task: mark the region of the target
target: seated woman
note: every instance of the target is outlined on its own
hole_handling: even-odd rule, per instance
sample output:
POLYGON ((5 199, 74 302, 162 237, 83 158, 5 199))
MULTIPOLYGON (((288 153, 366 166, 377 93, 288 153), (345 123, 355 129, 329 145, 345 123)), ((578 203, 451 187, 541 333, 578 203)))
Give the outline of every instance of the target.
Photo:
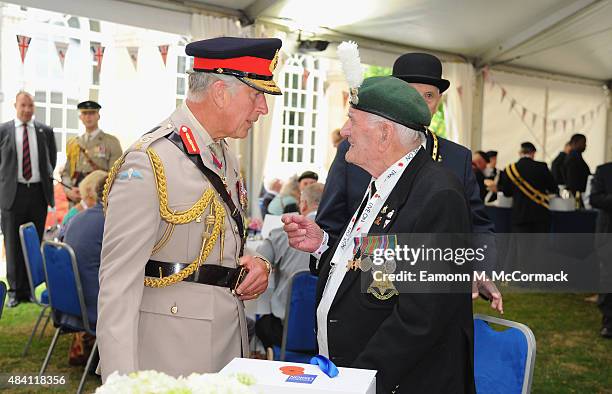
POLYGON ((292 177, 283 185, 280 192, 270 203, 268 207, 268 214, 273 215, 282 215, 283 213, 294 212, 298 212, 298 203, 300 196, 299 184, 296 177, 292 177))
MULTIPOLYGON (((99 272, 104 224, 104 215, 102 205, 102 197, 106 176, 96 176, 94 184, 90 188, 91 182, 84 182, 96 172, 94 172, 84 179, 80 186, 82 198, 87 200, 88 205, 93 201, 93 205, 74 216, 66 230, 64 241, 74 249, 90 327, 95 331, 97 320, 97 307, 99 288, 99 272), (95 200, 90 199, 92 190, 95 195, 95 200)), ((71 365, 84 365, 92 349, 96 337, 83 333, 76 333, 70 351, 69 361, 71 365)))
POLYGON ((97 201, 97 196, 95 190, 96 185, 100 179, 106 179, 108 172, 101 170, 96 170, 85 177, 79 184, 79 191, 82 198, 80 202, 72 207, 63 218, 62 225, 65 228, 69 222, 75 215, 84 210, 95 205, 97 201))

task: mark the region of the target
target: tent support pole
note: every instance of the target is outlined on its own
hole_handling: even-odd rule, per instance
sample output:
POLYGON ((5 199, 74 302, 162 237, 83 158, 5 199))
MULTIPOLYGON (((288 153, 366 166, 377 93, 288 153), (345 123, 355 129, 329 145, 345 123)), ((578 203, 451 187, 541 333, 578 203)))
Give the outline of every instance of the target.
POLYGON ((547 162, 546 157, 547 135, 547 128, 548 114, 549 94, 549 90, 548 85, 545 89, 544 106, 544 115, 543 128, 542 151, 542 160, 547 162))
POLYGON ((482 130, 483 122, 484 94, 484 76, 481 69, 477 68, 475 70, 475 77, 473 101, 473 105, 471 117, 472 117, 470 134, 467 140, 470 144, 469 146, 472 151, 479 150, 482 146, 483 134, 482 130))

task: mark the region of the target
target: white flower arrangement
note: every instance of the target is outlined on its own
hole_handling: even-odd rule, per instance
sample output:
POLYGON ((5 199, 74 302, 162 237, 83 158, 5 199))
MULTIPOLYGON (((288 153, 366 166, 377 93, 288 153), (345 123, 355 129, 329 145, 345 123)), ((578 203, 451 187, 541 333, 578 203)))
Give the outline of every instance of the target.
POLYGON ((182 377, 175 378, 160 372, 152 371, 140 371, 125 375, 121 375, 115 372, 109 376, 104 384, 96 389, 95 394, 254 394, 250 387, 255 383, 254 378, 247 374, 224 375, 216 374, 192 374, 186 378, 182 377))

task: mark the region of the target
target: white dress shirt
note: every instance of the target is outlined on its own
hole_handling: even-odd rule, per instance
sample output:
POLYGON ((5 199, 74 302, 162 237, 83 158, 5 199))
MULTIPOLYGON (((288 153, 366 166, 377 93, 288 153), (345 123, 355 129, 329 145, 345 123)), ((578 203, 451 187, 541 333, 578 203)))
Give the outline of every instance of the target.
POLYGON ((38 148, 36 131, 32 119, 27 124, 29 149, 30 153, 31 171, 32 175, 30 179, 26 180, 23 176, 23 171, 22 167, 23 159, 23 122, 18 119, 14 119, 15 127, 15 136, 17 156, 18 166, 18 182, 26 184, 40 182, 41 180, 39 166, 38 148))

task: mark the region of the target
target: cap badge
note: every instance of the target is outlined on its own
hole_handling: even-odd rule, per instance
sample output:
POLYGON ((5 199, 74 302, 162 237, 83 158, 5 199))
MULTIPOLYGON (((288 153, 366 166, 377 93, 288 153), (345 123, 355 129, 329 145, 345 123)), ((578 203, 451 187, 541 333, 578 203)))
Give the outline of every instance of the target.
POLYGON ((277 65, 278 61, 279 54, 279 50, 277 49, 273 58, 270 64, 269 69, 270 72, 273 73, 277 65))

